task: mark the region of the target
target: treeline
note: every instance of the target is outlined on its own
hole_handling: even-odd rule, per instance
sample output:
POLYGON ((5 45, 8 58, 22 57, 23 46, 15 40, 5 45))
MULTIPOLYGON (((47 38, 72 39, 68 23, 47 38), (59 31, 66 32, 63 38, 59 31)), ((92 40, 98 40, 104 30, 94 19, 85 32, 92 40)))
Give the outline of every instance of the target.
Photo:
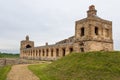
POLYGON ((19 54, 7 53, 1 53, 0 51, 0 58, 19 58, 19 54))

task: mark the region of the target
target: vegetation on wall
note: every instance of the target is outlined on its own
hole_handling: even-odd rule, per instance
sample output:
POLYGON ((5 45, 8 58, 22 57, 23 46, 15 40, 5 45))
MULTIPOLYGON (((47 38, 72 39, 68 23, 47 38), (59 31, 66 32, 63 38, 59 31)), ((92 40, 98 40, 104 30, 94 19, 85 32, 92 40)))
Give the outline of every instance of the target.
POLYGON ((40 78, 40 80, 120 80, 120 52, 90 52, 86 53, 74 53, 64 57, 50 64, 45 63, 45 64, 34 65, 30 65, 29 68, 30 70, 40 78))

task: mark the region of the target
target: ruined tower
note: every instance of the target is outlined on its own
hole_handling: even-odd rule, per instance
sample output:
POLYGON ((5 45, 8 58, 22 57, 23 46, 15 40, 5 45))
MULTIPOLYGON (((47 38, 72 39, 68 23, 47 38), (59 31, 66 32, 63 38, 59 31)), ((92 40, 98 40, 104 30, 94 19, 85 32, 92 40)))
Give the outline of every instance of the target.
POLYGON ((76 21, 75 30, 75 42, 74 47, 75 45, 75 51, 78 52, 82 52, 97 51, 111 51, 113 50, 113 46, 112 31, 112 22, 107 20, 105 20, 97 16, 97 10, 96 10, 94 5, 90 5, 92 6, 89 6, 89 10, 87 12, 87 18, 85 18, 81 20, 76 21))
POLYGON ((24 50, 31 48, 34 48, 34 41, 29 41, 29 36, 27 35, 25 40, 23 40, 21 41, 20 50, 21 55, 19 56, 23 57, 23 55, 22 54, 26 52, 24 50))

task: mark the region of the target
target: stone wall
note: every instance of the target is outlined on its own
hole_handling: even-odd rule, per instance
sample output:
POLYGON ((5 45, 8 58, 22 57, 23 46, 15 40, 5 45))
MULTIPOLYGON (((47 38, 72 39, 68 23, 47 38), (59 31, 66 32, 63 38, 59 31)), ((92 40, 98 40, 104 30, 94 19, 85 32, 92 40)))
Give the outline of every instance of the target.
MULTIPOLYGON (((0 68, 2 66, 11 65, 24 64, 33 64, 40 63, 44 63, 46 61, 34 60, 30 60, 22 59, 16 58, 18 59, 12 58, 0 58, 0 68)), ((50 62, 51 62, 51 61, 50 60, 50 62)))
POLYGON ((0 66, 10 65, 19 64, 20 63, 18 59, 11 59, 1 58, 0 61, 0 66))
POLYGON ((5 59, 0 59, 0 66, 4 66, 5 64, 5 59))

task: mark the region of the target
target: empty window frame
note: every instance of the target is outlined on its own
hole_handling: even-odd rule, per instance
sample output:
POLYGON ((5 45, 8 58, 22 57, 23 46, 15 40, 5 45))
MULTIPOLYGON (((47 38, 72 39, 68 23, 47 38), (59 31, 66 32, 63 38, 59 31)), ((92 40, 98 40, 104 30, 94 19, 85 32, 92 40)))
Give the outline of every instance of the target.
POLYGON ((80 48, 80 51, 83 52, 84 52, 84 48, 80 48))
POLYGON ((95 27, 95 35, 96 35, 100 34, 98 32, 98 27, 95 27))
POLYGON ((85 32, 85 30, 83 26, 81 29, 81 36, 84 36, 85 32))

